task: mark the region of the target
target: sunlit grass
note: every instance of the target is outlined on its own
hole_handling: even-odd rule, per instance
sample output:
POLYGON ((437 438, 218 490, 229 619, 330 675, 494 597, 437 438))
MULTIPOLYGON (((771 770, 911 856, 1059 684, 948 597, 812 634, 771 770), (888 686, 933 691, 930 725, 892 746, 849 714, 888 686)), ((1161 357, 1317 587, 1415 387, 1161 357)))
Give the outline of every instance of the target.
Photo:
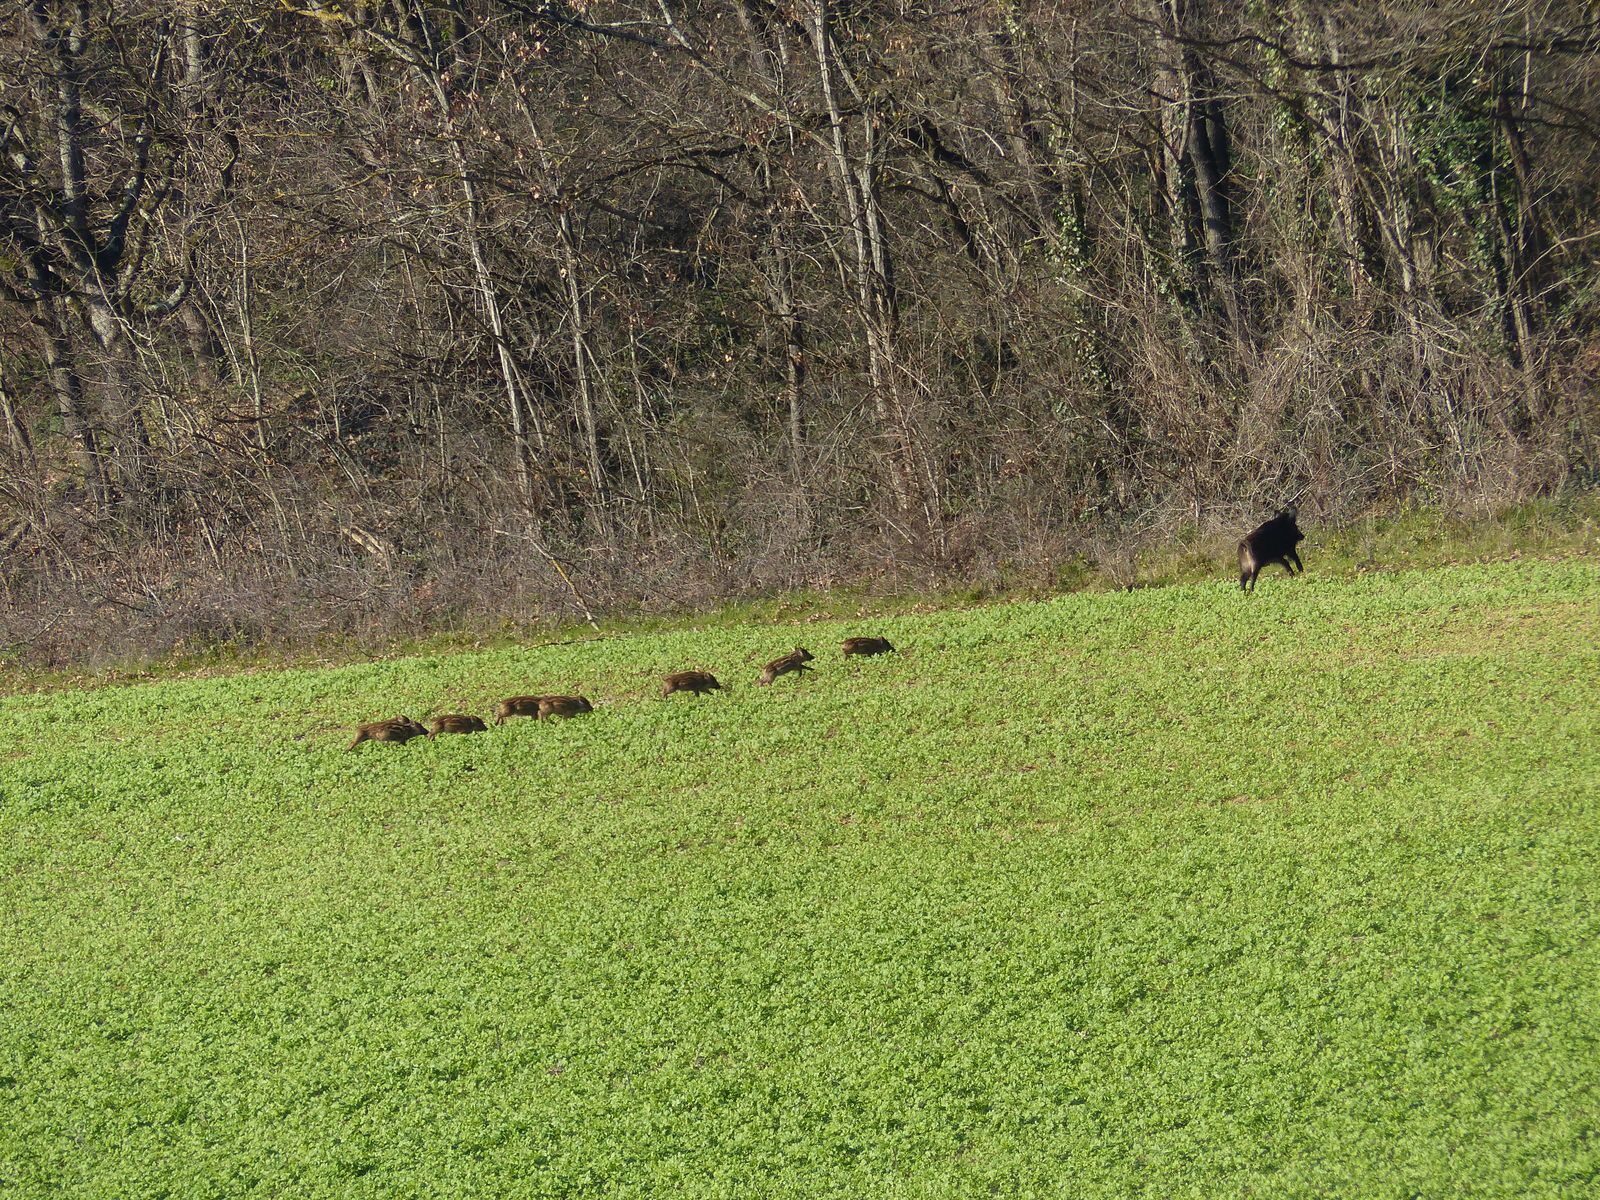
POLYGON ((1252 598, 1221 582, 863 621, 672 630, 579 644, 12 698, 0 710, 0 1193, 24 1196, 318 1196, 1577 1195, 1600 1179, 1600 810, 1600 571, 1574 560, 1345 577, 1268 575, 1252 598), (581 691, 598 704, 593 716, 345 753, 350 725, 399 713, 488 712, 494 698, 521 691, 581 691), (819 656, 814 678, 753 687, 760 663, 800 642, 819 656), (731 686, 723 696, 656 698, 661 673, 708 668, 731 686), (847 633, 884 633, 901 654, 842 662, 836 642, 847 633))

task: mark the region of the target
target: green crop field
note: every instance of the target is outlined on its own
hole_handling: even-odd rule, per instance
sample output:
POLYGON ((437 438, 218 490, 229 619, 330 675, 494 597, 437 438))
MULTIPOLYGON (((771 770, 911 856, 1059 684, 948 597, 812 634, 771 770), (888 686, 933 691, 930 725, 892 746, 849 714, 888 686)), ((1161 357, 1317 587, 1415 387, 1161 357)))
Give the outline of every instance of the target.
POLYGON ((307 1197, 1580 1196, 1600 1190, 1600 572, 1581 557, 1331 579, 1270 572, 1248 599, 1229 581, 939 613, 628 636, 577 644, 36 695, 0 700, 0 1187, 6 1197, 307 1197), (487 715, 495 698, 524 691, 582 691, 597 711, 569 722, 515 721, 481 734, 344 749, 356 721, 461 710, 487 715), (815 676, 753 687, 760 663, 800 642, 818 655, 815 676), (662 672, 709 668, 731 685, 724 695, 657 697, 662 672), (841 662, 839 637, 881 632, 901 653, 841 662))

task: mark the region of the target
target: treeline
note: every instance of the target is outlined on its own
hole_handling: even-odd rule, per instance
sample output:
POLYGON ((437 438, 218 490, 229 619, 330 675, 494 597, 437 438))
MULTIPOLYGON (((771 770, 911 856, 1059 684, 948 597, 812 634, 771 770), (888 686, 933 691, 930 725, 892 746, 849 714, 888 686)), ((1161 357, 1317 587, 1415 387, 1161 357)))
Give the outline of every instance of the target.
POLYGON ((1391 501, 1509 499, 1595 481, 1600 363, 1600 12, 1583 0, 1509 0, 1493 6, 1420 0, 897 0, 25 0, 0 19, 0 649, 51 659, 221 639, 263 639, 688 603, 755 589, 1111 557, 1145 530, 1251 524, 1287 498, 1325 518, 1391 501))

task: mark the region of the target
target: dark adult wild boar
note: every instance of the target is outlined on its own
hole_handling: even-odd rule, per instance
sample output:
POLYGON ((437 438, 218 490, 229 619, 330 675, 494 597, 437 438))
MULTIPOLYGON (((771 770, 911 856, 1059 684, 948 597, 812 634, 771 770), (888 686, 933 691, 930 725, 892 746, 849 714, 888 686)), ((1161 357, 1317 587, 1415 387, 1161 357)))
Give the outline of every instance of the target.
POLYGON ((762 685, 769 685, 777 678, 783 675, 792 673, 802 678, 802 672, 815 670, 807 665, 813 658, 809 651, 797 646, 792 652, 768 663, 757 682, 762 685))
POLYGON ((873 656, 895 651, 893 646, 886 638, 863 636, 846 638, 842 644, 843 656, 873 656))
POLYGON ((483 720, 475 716, 464 714, 445 714, 431 718, 428 723, 429 729, 428 736, 430 741, 439 734, 465 734, 486 731, 487 727, 483 720))
POLYGON ((403 743, 415 737, 428 735, 428 730, 409 716, 402 716, 385 720, 364 724, 357 727, 356 736, 346 749, 353 750, 367 740, 397 743, 403 743))
POLYGON ((714 690, 721 690, 722 686, 710 672, 696 670, 688 670, 669 674, 664 677, 661 695, 665 698, 678 691, 688 691, 700 697, 714 690))
POLYGON ((1251 532, 1239 543, 1238 554, 1241 590, 1253 591, 1257 577, 1266 566, 1277 563, 1292 575, 1297 570, 1304 571, 1295 546, 1305 539, 1296 522, 1297 510, 1292 505, 1251 532))

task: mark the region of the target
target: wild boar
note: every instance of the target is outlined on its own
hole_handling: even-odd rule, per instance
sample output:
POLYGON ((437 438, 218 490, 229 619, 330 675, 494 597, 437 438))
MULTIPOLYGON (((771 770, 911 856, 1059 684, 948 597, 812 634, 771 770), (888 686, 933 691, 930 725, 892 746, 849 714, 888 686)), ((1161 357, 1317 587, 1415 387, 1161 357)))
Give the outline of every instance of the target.
POLYGON ((429 729, 428 736, 430 741, 439 734, 465 734, 486 731, 487 727, 483 720, 475 716, 464 714, 446 714, 432 717, 428 723, 429 729))
POLYGON ((415 737, 428 735, 428 730, 409 716, 401 716, 395 718, 364 724, 357 727, 356 736, 346 749, 353 750, 367 740, 397 743, 403 743, 415 737))
POLYGON ((802 672, 815 670, 807 665, 813 658, 809 651, 797 646, 793 651, 767 664, 758 680, 759 685, 769 685, 777 678, 783 675, 792 673, 799 677, 803 677, 802 672))
POLYGON ((513 696, 496 704, 496 725, 503 724, 507 717, 529 716, 539 720, 551 717, 570 717, 594 711, 588 700, 580 696, 544 695, 513 696))
POLYGON ((1267 566, 1276 562, 1292 575, 1298 570, 1304 571, 1295 547, 1305 539, 1297 524, 1297 509, 1292 505, 1248 534, 1238 545, 1238 557, 1241 590, 1252 592, 1259 573, 1267 566))
POLYGON ((721 690, 722 686, 710 672, 696 670, 687 670, 669 674, 664 677, 661 695, 664 699, 677 691, 687 691, 701 697, 712 691, 721 690))
POLYGON ((552 695, 540 697, 536 719, 542 720, 556 717, 569 718, 593 712, 593 708, 590 702, 582 696, 552 695))
POLYGON ((495 725, 503 725, 507 718, 527 716, 537 718, 539 714, 540 703, 547 697, 536 695, 524 695, 510 697, 499 702, 495 707, 495 725))
POLYGON ((842 644, 843 656, 847 658, 851 656, 873 656, 895 651, 895 647, 886 639, 880 637, 863 636, 846 638, 842 644))

